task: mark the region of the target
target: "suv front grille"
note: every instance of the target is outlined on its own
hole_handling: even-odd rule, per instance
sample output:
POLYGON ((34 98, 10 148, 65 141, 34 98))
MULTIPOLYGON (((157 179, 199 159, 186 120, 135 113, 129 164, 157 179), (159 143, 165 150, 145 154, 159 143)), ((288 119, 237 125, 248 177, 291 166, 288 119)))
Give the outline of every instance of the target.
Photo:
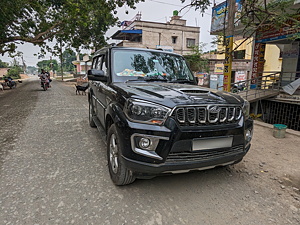
POLYGON ((242 111, 241 107, 237 106, 210 105, 206 106, 184 106, 175 108, 170 116, 173 118, 182 126, 191 126, 212 125, 222 124, 235 123, 240 119, 242 115, 242 111))
POLYGON ((243 145, 239 145, 233 147, 224 149, 204 150, 192 152, 189 152, 171 153, 167 156, 166 163, 185 162, 193 162, 209 160, 218 158, 219 157, 234 155, 238 154, 243 153, 244 147, 243 149, 243 145))

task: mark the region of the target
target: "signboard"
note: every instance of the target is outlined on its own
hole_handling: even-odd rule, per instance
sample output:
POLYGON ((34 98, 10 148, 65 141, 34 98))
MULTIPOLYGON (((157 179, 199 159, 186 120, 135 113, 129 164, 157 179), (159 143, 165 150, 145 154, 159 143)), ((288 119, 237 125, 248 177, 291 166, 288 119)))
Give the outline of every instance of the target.
POLYGON ((232 62, 232 52, 233 40, 233 36, 230 36, 225 38, 225 52, 224 69, 224 75, 223 86, 223 90, 226 91, 230 92, 231 87, 230 86, 231 80, 232 62))
POLYGON ((223 64, 215 64, 214 73, 215 74, 223 74, 224 66, 223 64))
POLYGON ((246 79, 246 72, 244 71, 236 71, 235 74, 235 82, 239 82, 247 80, 246 79))
POLYGON ((206 73, 199 72, 194 75, 197 77, 198 77, 198 85, 202 86, 205 85, 206 82, 205 81, 207 80, 208 76, 208 74, 206 73))
POLYGON ((299 49, 298 45, 297 47, 295 46, 294 48, 286 50, 283 51, 283 53, 282 57, 285 58, 298 58, 299 54, 299 49))
MULTIPOLYGON (((265 48, 266 44, 264 43, 262 43, 256 42, 254 46, 253 61, 252 72, 251 79, 257 78, 260 76, 262 76, 264 65, 265 59, 264 61, 265 48)), ((257 80, 252 80, 252 84, 256 84, 257 82, 257 80)))
MULTIPOLYGON (((225 1, 216 6, 212 8, 212 13, 211 28, 210 32, 211 34, 215 34, 218 32, 223 31, 227 28, 228 18, 228 9, 227 2, 225 1), (225 28, 224 26, 225 23, 225 28)), ((239 19, 241 16, 242 7, 241 0, 236 0, 236 9, 234 21, 235 26, 237 26, 240 24, 240 20, 239 19)))
MULTIPOLYGON (((266 25, 261 27, 257 33, 257 38, 256 36, 257 42, 258 42, 262 43, 270 41, 279 40, 287 38, 292 37, 296 34, 300 34, 300 30, 299 28, 295 28, 295 21, 291 20, 287 20, 284 25, 280 28, 279 29, 270 25, 266 25)), ((300 21, 300 17, 297 18, 297 20, 300 21)))

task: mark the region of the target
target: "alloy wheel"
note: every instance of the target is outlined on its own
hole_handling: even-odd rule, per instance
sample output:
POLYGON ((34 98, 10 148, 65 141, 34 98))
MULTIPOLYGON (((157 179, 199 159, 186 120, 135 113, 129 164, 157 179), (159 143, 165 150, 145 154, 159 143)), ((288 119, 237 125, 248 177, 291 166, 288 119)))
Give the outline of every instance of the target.
POLYGON ((110 146, 109 157, 111 167, 112 171, 116 174, 117 173, 119 164, 118 163, 118 146, 116 136, 114 133, 111 136, 109 146, 110 146))

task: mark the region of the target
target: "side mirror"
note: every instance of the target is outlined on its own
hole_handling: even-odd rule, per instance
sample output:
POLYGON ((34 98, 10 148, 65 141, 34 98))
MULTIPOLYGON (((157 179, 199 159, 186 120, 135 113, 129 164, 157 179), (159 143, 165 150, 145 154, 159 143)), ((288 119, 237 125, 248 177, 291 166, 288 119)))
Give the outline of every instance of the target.
POLYGON ((90 69, 92 70, 88 70, 87 75, 88 75, 88 79, 90 80, 97 81, 101 81, 106 82, 107 80, 107 75, 106 77, 103 70, 90 69))

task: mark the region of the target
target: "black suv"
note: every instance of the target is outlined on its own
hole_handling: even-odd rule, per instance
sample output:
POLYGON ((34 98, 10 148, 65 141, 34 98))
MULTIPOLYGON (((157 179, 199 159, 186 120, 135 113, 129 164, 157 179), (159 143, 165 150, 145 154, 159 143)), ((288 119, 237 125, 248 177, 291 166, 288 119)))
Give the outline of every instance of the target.
POLYGON ((92 69, 88 71, 88 78, 90 83, 89 98, 89 121, 91 126, 105 131, 107 139, 107 156, 110 175, 113 182, 117 185, 125 185, 131 183, 137 178, 147 178, 164 173, 176 173, 194 170, 200 170, 233 164, 241 161, 249 149, 253 130, 253 122, 249 117, 249 103, 238 95, 199 87, 194 77, 182 56, 162 51, 144 49, 117 47, 109 47, 100 50, 95 53, 93 58, 92 69))

